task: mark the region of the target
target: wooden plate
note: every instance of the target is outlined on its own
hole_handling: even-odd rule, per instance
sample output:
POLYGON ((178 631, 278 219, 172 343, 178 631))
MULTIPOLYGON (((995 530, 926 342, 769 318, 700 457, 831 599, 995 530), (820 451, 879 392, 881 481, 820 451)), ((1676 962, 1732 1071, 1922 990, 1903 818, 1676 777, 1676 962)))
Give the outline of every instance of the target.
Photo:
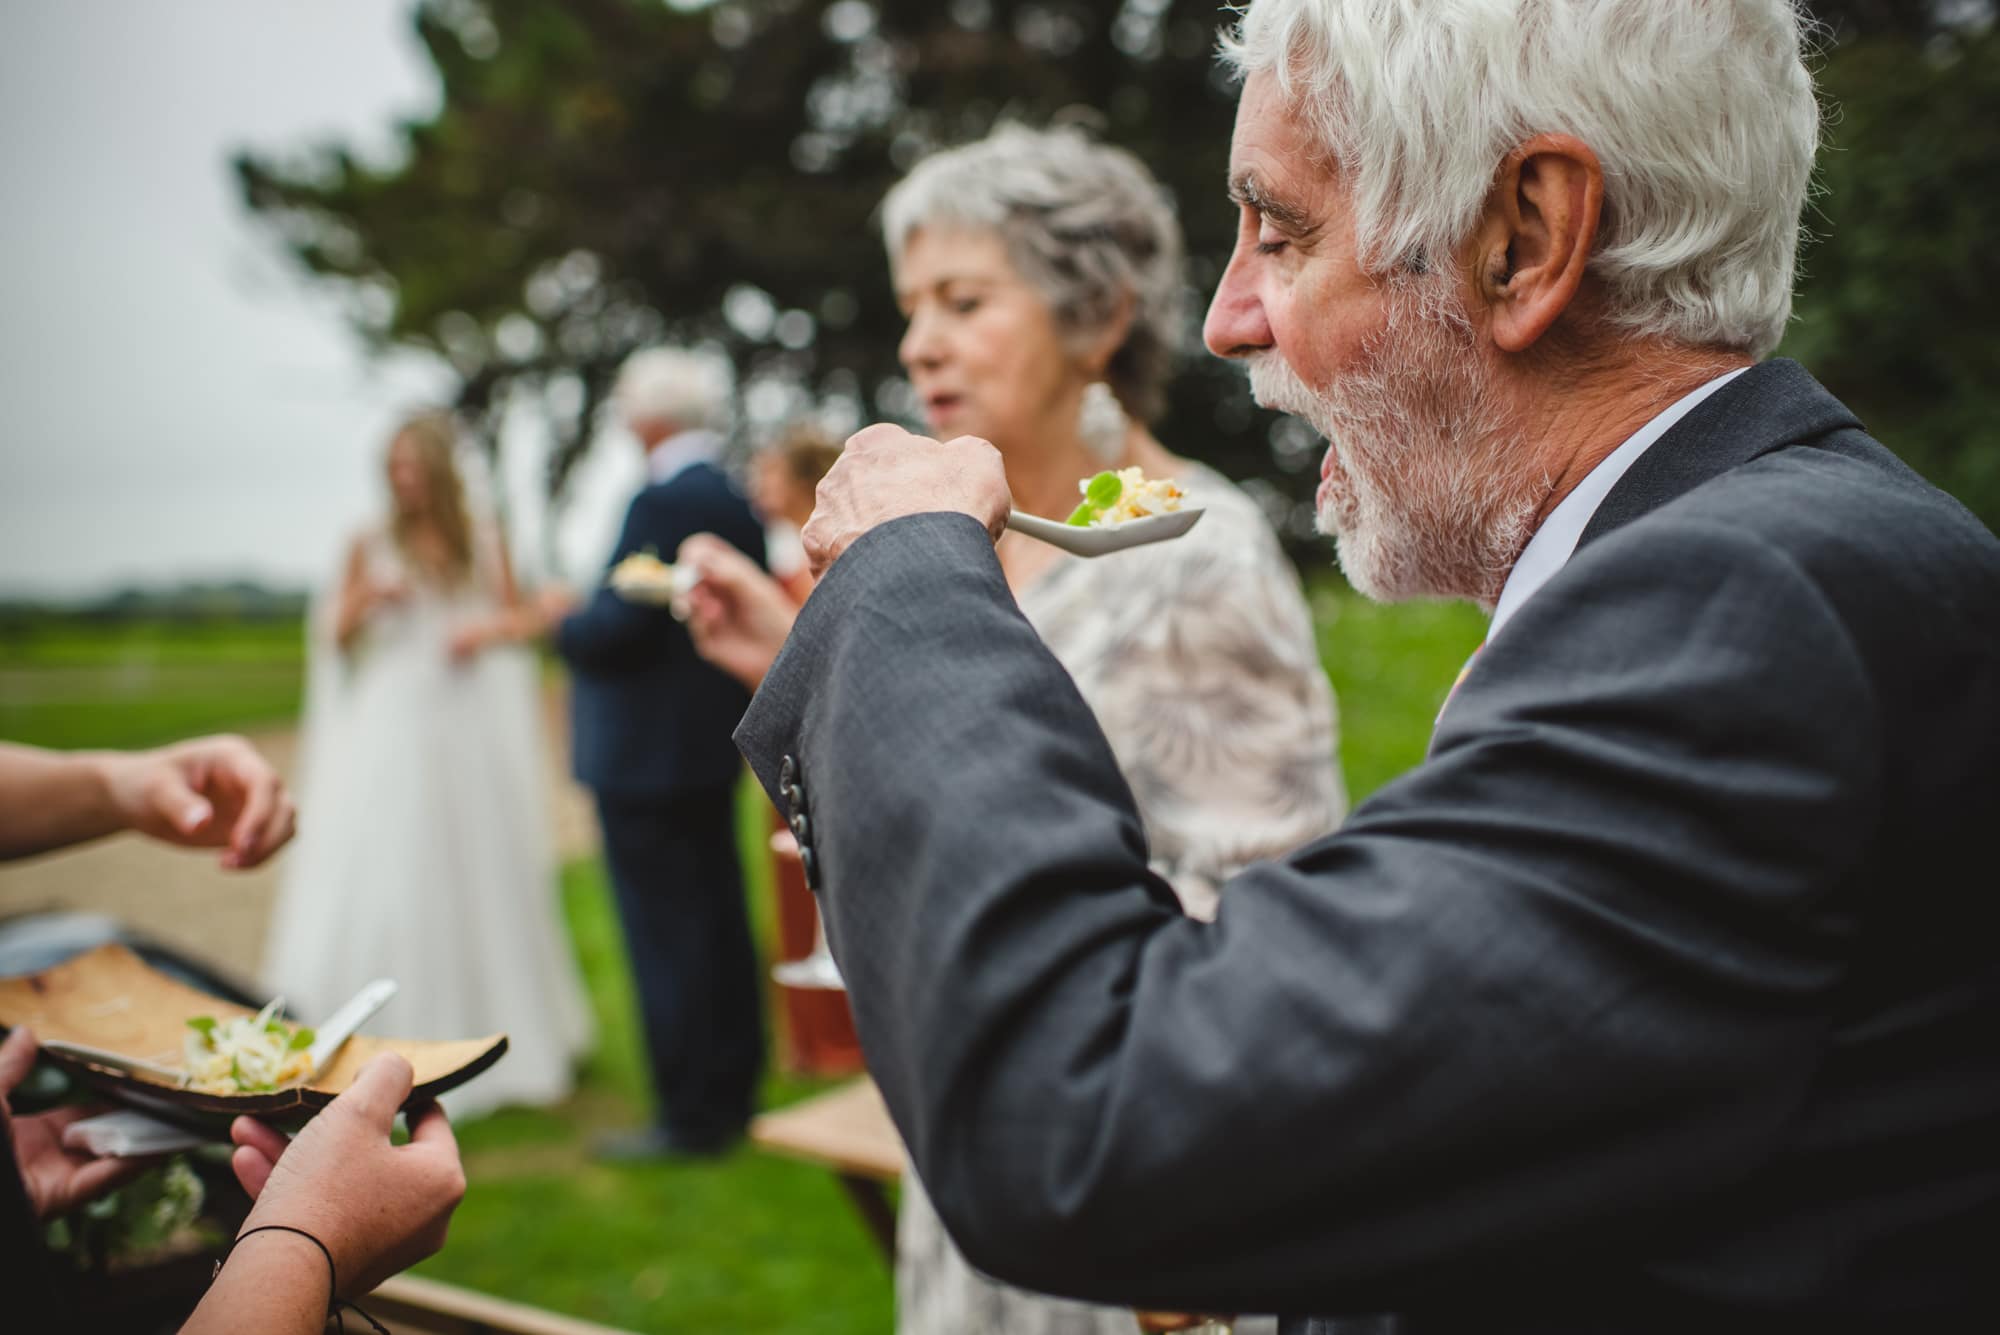
MULTIPOLYGON (((187 1019, 203 1015, 225 1018, 256 1013, 190 987, 151 968, 124 946, 108 945, 76 956, 38 974, 0 979, 0 1030, 26 1023, 41 1038, 65 1040, 172 1067, 181 1065, 187 1019)), ((256 1094, 220 1095, 180 1088, 160 1077, 105 1068, 75 1057, 48 1053, 50 1059, 117 1098, 154 1110, 220 1115, 309 1116, 347 1087, 368 1059, 388 1050, 406 1057, 414 1070, 414 1088, 405 1106, 426 1101, 473 1078, 499 1060, 509 1045, 504 1034, 449 1042, 356 1036, 344 1044, 332 1063, 309 1085, 256 1094)))

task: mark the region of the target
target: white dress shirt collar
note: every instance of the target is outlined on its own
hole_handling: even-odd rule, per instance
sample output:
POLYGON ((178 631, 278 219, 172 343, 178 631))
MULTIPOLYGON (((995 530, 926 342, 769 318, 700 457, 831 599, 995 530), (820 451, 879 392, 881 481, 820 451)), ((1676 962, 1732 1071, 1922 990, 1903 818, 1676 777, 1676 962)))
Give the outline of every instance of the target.
POLYGON ((1487 637, 1490 641, 1521 606, 1565 565, 1604 498, 1645 451, 1698 405, 1748 368, 1741 368, 1718 377, 1693 390, 1647 423, 1601 462, 1554 508, 1536 531, 1510 573, 1495 608, 1487 637))
POLYGON ((649 482, 656 485, 668 482, 693 465, 713 461, 720 456, 723 440, 716 432, 695 429, 680 432, 655 445, 647 454, 647 467, 649 482))

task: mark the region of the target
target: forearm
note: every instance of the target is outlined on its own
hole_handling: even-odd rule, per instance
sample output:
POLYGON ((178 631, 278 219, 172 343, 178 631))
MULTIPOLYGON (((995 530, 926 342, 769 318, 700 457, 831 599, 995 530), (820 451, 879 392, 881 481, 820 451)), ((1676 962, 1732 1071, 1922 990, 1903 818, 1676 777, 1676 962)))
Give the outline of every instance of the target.
POLYGON ((466 622, 455 629, 450 640, 450 648, 454 658, 467 658, 491 648, 527 643, 539 638, 547 623, 531 608, 510 606, 501 608, 481 618, 466 622))
MULTIPOLYGON (((1810 911, 1853 854, 1832 832, 1862 829, 1869 757, 1822 726, 1858 711, 1858 680, 1837 697, 1710 726, 1760 738, 1768 787, 1815 799, 1759 805, 1681 721, 1757 695, 1730 682, 1660 674, 1656 643, 1594 634, 1597 601, 1577 599, 1538 640, 1597 643, 1600 657, 1556 684, 1497 645, 1457 706, 1463 720, 1506 710, 1371 803, 1343 833, 1233 880, 1214 928, 1164 909, 1128 791, 1075 687, 1020 617, 974 527, 925 515, 866 536, 831 569, 738 734, 781 808, 778 757, 791 754, 825 892, 828 928, 879 1083, 940 1213, 974 1264, 1007 1280, 1067 1296, 1202 1308, 1395 1308, 1413 1276, 1478 1272, 1529 1242, 1586 1246, 1746 1173, 1797 1103, 1839 971, 1842 918, 1810 911), (1310 1237, 1281 1244, 1259 1230, 1275 1219, 1311 1220, 1310 1237), (1562 701, 1591 699, 1600 729, 1570 727, 1562 701)), ((1667 590, 1649 623, 1666 642, 1724 600, 1756 605, 1781 589, 1690 586, 1667 590)), ((1805 622, 1740 665, 1840 662, 1840 645, 1805 622)), ((1610 587, 1639 604, 1655 585, 1640 568, 1610 587)))
POLYGON ((344 589, 338 600, 333 627, 335 644, 343 652, 351 649, 365 627, 371 608, 368 600, 354 588, 344 589))
POLYGON ((325 1256, 313 1243, 297 1235, 273 1231, 256 1233, 239 1240, 218 1276, 182 1330, 182 1335, 317 1335, 325 1327, 330 1300, 330 1274, 325 1256))
POLYGON ((494 644, 516 644, 533 642, 544 636, 549 628, 548 622, 533 605, 525 603, 518 603, 501 607, 484 627, 487 641, 494 644))
POLYGON ((58 753, 0 742, 0 858, 22 857, 97 838, 127 828, 127 819, 115 803, 108 769, 118 758, 109 753, 58 753))

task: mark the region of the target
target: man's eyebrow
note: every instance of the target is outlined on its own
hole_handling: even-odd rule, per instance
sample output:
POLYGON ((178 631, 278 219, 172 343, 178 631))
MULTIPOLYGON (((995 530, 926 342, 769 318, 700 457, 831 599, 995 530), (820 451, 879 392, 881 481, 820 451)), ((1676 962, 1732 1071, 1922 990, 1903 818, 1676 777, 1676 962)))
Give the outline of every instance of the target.
POLYGON ((1287 201, 1273 197, 1262 185, 1254 174, 1246 171, 1237 175, 1230 183, 1229 195, 1233 202, 1251 208, 1283 229, 1296 235, 1305 235, 1315 230, 1312 222, 1303 209, 1287 201))

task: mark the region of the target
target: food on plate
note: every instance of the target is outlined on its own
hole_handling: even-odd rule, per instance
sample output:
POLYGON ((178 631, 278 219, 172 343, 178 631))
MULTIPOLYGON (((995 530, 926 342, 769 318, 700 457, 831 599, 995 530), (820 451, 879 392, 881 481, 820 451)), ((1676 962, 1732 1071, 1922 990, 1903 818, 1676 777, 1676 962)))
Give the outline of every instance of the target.
POLYGON ((291 1025, 274 1017, 281 1002, 274 1000, 254 1017, 237 1016, 223 1021, 204 1014, 185 1021, 189 1032, 184 1041, 185 1085, 202 1093, 229 1095, 271 1092, 312 1074, 308 1051, 317 1036, 312 1028, 291 1025))
POLYGON ((640 551, 623 558, 609 572, 608 581, 613 589, 619 591, 638 589, 672 592, 677 576, 676 566, 664 561, 651 551, 640 551))
POLYGON ((1186 493, 1170 479, 1148 479, 1137 466, 1115 471, 1102 472, 1078 483, 1084 499, 1065 521, 1072 526, 1107 526, 1180 510, 1186 493))

